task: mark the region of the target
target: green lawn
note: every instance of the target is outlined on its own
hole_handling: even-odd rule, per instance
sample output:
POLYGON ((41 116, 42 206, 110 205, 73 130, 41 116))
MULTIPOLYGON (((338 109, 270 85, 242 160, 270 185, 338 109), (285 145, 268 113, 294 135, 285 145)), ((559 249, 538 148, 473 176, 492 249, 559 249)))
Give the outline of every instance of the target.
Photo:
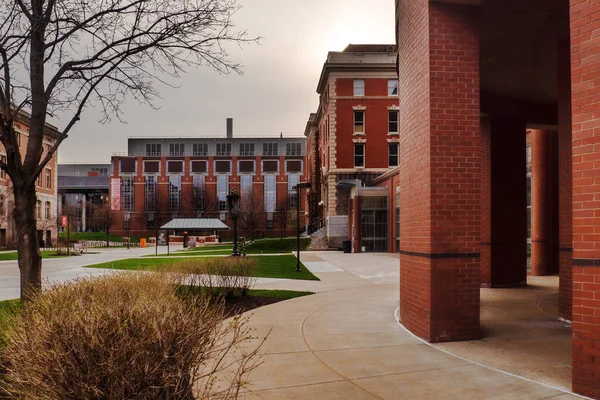
MULTIPOLYGON (((18 258, 18 253, 15 251, 11 252, 4 252, 0 253, 0 261, 15 260, 19 259, 18 258)), ((52 251, 41 251, 41 254, 43 259, 48 258, 59 258, 68 257, 64 254, 58 255, 56 251, 50 250, 52 251)))
MULTIPOLYGON (((106 241, 106 232, 71 232, 70 237, 70 241, 106 241)), ((108 239, 112 242, 122 242, 123 237, 110 234, 108 239)), ((140 238, 136 237, 131 237, 131 243, 139 243, 140 238)), ((68 235, 64 232, 59 234, 59 238, 66 240, 68 235)))
MULTIPOLYGON (((296 250, 297 246, 296 237, 287 237, 283 239, 283 247, 280 238, 270 238, 258 240, 247 246, 246 251, 247 254, 279 254, 282 247, 285 254, 296 250)), ((170 254, 174 256, 180 256, 185 254, 190 255, 227 255, 231 254, 232 244, 226 245, 214 245, 201 247, 191 248, 187 250, 181 250, 170 254)), ((306 250, 310 243, 310 238, 302 237, 300 245, 301 251, 306 250)), ((143 257, 165 257, 164 253, 163 255, 147 255, 143 257)))
MULTIPOLYGON (((292 255, 283 255, 281 256, 252 256, 257 259, 257 264, 254 270, 254 276, 258 277, 275 278, 299 279, 306 280, 320 280, 301 264, 301 272, 295 272, 296 264, 296 258, 292 255)), ((137 258, 127 259, 86 266, 92 268, 120 269, 125 270, 143 270, 156 271, 162 269, 168 272, 168 267, 183 261, 188 262, 195 259, 206 260, 206 257, 196 257, 178 258, 172 257, 170 258, 137 258)))

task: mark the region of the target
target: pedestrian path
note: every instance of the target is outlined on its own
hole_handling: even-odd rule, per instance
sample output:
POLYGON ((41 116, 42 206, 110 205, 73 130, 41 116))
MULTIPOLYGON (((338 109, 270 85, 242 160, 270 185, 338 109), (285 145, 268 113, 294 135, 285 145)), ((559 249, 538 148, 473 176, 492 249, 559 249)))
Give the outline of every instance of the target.
MULTIPOLYGON (((320 291, 316 294, 255 309, 249 322, 258 336, 269 334, 264 346, 263 364, 251 373, 249 378, 251 391, 244 394, 246 399, 317 399, 321 400, 376 399, 552 399, 564 400, 581 398, 565 391, 489 368, 443 352, 417 339, 398 323, 395 316, 399 298, 398 259, 392 255, 357 255, 328 253, 302 253, 302 260, 320 278, 321 282, 285 282, 285 289, 320 291)), ((277 282, 256 285, 259 288, 277 288, 277 282)))

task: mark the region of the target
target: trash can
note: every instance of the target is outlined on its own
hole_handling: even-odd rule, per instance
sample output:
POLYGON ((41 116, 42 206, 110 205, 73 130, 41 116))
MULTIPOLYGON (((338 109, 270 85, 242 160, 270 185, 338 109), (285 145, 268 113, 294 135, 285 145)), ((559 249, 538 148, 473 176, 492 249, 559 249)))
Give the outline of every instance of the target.
POLYGON ((145 238, 141 238, 140 241, 140 246, 141 248, 145 248, 146 246, 146 240, 145 238))
POLYGON ((351 242, 350 240, 346 240, 344 241, 343 242, 343 252, 346 253, 351 253, 351 242))

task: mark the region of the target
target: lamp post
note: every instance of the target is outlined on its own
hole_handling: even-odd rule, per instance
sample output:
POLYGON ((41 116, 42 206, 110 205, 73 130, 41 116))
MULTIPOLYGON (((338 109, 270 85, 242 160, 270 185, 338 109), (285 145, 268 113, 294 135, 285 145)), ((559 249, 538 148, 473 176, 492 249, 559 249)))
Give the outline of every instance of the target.
POLYGON ((239 256, 238 247, 238 238, 237 225, 239 213, 240 205, 240 196, 235 189, 232 189, 227 196, 227 201, 230 217, 233 221, 234 225, 234 236, 233 241, 232 256, 239 256))
POLYGON ((307 182, 301 182, 296 185, 297 195, 297 207, 296 205, 297 213, 297 255, 296 272, 301 272, 300 263, 300 206, 301 202, 300 201, 301 189, 307 189, 311 188, 311 184, 307 182))

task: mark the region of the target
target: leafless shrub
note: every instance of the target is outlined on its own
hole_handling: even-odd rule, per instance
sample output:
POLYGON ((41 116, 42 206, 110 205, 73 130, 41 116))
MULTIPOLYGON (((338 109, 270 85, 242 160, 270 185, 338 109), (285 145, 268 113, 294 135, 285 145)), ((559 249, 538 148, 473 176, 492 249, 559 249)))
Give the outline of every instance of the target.
POLYGON ((72 282, 53 286, 25 306, 19 316, 2 336, 6 347, 1 354, 4 376, 0 384, 1 392, 9 398, 28 399, 235 399, 245 385, 246 374, 257 366, 257 349, 249 350, 245 342, 252 338, 245 318, 236 317, 223 321, 223 308, 221 302, 211 302, 205 297, 179 295, 167 274, 147 273, 123 273, 99 278, 85 278, 72 282))
POLYGON ((184 260, 169 267, 169 270, 180 274, 180 283, 203 289, 205 293, 211 297, 219 297, 223 296, 227 297, 234 296, 237 292, 243 296, 247 295, 248 291, 254 286, 256 279, 253 275, 256 264, 256 260, 251 257, 215 257, 217 258, 195 259, 184 260))

